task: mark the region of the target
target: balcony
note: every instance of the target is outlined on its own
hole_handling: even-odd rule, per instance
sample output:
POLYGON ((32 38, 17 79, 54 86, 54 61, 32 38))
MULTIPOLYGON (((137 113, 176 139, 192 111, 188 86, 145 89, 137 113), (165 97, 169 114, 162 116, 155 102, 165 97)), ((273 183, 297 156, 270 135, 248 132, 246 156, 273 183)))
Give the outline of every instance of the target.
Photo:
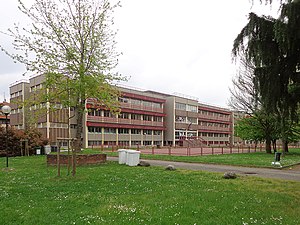
POLYGON ((198 118, 199 120, 204 119, 206 121, 210 121, 214 122, 212 121, 219 122, 230 122, 230 116, 226 117, 225 116, 221 117, 209 115, 202 114, 198 114, 198 118))
POLYGON ((121 110, 123 108, 137 110, 146 111, 159 113, 163 113, 163 108, 159 108, 151 107, 147 106, 139 105, 128 103, 121 102, 120 105, 121 110))
POLYGON ((88 115, 87 117, 87 121, 93 122, 108 123, 123 124, 140 125, 149 126, 162 127, 164 126, 163 122, 152 121, 138 120, 125 119, 121 118, 109 117, 91 116, 88 115))
POLYGON ((210 131, 217 131, 226 132, 230 132, 230 127, 224 127, 208 126, 203 126, 199 125, 198 128, 199 131, 205 130, 210 131))

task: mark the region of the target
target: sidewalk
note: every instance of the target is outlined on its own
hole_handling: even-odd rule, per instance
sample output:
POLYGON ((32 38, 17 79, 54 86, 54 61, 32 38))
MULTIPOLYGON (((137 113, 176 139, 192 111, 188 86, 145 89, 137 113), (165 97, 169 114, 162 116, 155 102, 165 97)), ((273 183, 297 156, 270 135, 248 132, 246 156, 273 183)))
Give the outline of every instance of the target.
MULTIPOLYGON (((246 176, 254 176, 258 177, 278 179, 296 181, 300 181, 300 170, 277 169, 257 168, 244 167, 236 166, 222 165, 208 164, 196 163, 174 162, 170 161, 152 160, 142 160, 149 162, 151 166, 161 166, 165 167, 168 165, 173 165, 177 168, 192 170, 198 170, 224 173, 229 171, 234 172, 239 175, 246 176)), ((107 160, 114 161, 118 161, 118 157, 108 157, 107 160)))

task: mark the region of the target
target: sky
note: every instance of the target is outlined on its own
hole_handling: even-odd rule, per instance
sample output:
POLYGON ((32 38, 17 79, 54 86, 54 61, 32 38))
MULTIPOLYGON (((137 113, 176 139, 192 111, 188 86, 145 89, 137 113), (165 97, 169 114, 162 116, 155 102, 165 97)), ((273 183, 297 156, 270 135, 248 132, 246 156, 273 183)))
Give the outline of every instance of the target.
MULTIPOLYGON (((116 38, 118 51, 122 52, 117 69, 121 74, 130 78, 128 82, 121 84, 126 86, 143 90, 150 90, 170 94, 177 94, 199 99, 199 102, 227 108, 230 95, 229 89, 232 85, 232 80, 238 72, 238 65, 232 60, 231 51, 234 39, 246 24, 249 12, 254 12, 258 14, 271 15, 275 16, 278 11, 277 3, 271 6, 261 5, 257 0, 253 5, 251 0, 217 0, 211 1, 203 0, 121 0, 122 7, 115 11, 115 24, 118 31, 116 38)), ((9 102, 9 86, 17 81, 30 78, 29 75, 22 76, 26 70, 24 66, 14 62, 0 50, 0 103, 5 99, 9 102)), ((26 18, 17 10, 18 0, 0 0, 2 3, 0 9, 0 30, 5 31, 15 23, 25 25, 26 18)), ((0 45, 12 51, 11 40, 7 36, 0 33, 0 45)), ((30 4, 34 0, 24 0, 25 4, 30 4)))

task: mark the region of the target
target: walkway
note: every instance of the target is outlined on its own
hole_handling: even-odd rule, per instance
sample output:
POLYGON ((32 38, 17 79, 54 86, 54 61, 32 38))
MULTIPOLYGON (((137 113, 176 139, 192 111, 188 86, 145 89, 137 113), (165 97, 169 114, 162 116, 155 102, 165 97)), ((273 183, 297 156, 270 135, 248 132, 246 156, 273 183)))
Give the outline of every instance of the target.
MULTIPOLYGON (((254 176, 258 177, 278 179, 296 181, 300 181, 300 170, 278 169, 257 168, 243 167, 238 166, 220 165, 210 164, 194 163, 176 162, 156 160, 142 160, 149 162, 153 166, 161 166, 165 167, 168 165, 173 165, 177 168, 192 170, 198 170, 224 173, 229 171, 234 172, 239 175, 248 176, 254 176)), ((106 159, 113 161, 118 161, 118 157, 109 157, 106 159)))

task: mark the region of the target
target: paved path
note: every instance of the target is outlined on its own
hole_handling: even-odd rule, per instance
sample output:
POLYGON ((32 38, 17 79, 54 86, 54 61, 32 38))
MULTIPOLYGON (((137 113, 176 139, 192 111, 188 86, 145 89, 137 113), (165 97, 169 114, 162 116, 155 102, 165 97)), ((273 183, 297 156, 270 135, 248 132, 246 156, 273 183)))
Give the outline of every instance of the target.
MULTIPOLYGON (((236 166, 220 165, 210 164, 194 163, 176 162, 156 160, 142 160, 148 162, 154 166, 162 166, 173 165, 177 168, 192 170, 200 170, 214 172, 218 172, 222 173, 232 171, 239 175, 250 176, 254 176, 266 178, 280 179, 285 180, 300 181, 300 170, 277 169, 257 168, 244 167, 236 166)), ((108 160, 114 161, 118 161, 118 157, 108 157, 108 160)))

